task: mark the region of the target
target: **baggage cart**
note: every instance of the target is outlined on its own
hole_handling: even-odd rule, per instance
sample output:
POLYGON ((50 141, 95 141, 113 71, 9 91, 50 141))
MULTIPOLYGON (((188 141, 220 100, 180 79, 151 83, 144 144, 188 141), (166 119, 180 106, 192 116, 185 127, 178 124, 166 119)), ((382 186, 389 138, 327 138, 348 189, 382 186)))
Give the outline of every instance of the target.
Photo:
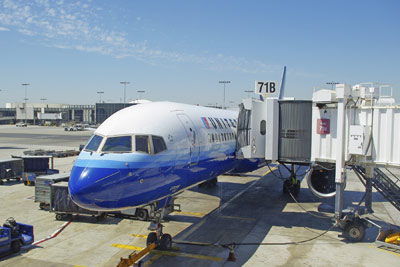
POLYGON ((48 175, 44 175, 38 176, 36 179, 35 190, 35 202, 39 202, 40 204, 39 205, 40 209, 44 210, 50 210, 51 198, 51 185, 54 184, 61 182, 66 182, 68 181, 70 176, 70 172, 66 172, 64 173, 48 175))

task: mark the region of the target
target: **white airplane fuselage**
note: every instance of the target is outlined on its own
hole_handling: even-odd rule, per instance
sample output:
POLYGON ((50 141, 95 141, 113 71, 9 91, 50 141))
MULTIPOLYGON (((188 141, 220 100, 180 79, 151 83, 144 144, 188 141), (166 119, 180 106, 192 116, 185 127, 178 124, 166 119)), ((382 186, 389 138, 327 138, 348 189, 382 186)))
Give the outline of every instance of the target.
POLYGON ((249 171, 259 167, 258 162, 235 159, 237 112, 212 108, 167 102, 152 102, 128 107, 110 116, 96 131, 77 159, 71 173, 69 184, 70 195, 75 203, 84 208, 95 210, 113 211, 142 206, 169 197, 195 185, 214 178, 233 169, 243 167, 241 171, 249 171))

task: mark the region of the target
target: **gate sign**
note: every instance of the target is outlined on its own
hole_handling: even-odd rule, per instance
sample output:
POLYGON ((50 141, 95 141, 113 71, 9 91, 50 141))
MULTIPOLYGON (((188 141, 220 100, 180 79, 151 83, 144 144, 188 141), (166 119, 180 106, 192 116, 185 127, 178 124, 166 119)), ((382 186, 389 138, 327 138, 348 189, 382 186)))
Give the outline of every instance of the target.
POLYGON ((330 120, 328 119, 317 119, 317 134, 321 134, 325 135, 326 134, 330 134, 330 120))
POLYGON ((279 89, 278 82, 274 81, 255 81, 255 92, 256 94, 265 95, 269 97, 278 97, 279 95, 279 89))

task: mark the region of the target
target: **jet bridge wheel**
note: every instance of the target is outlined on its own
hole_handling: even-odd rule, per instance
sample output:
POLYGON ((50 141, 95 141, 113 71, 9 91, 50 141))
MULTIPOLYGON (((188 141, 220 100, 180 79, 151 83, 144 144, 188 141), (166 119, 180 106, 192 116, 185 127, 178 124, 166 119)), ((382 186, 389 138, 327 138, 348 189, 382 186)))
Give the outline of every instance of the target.
POLYGON ((353 242, 358 242, 362 241, 365 235, 365 225, 360 220, 356 219, 357 220, 350 221, 346 224, 343 230, 343 234, 348 241, 353 242))

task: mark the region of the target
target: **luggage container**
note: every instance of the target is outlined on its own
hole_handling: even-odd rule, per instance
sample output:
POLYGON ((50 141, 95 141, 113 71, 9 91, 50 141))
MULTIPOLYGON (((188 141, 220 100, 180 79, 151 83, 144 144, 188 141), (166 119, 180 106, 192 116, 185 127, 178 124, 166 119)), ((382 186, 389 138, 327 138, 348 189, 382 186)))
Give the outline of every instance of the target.
POLYGON ((21 156, 11 156, 16 159, 21 159, 23 163, 23 170, 22 177, 25 185, 29 185, 34 186, 36 182, 36 177, 40 175, 47 174, 54 174, 59 173, 59 170, 53 169, 54 163, 53 156, 46 155, 40 156, 34 156, 25 155, 21 156))
POLYGON ((4 180, 9 181, 11 180, 9 179, 15 179, 18 183, 20 180, 22 175, 23 167, 23 163, 22 159, 7 159, 5 160, 0 160, 0 185, 2 185, 4 180))
POLYGON ((70 172, 66 172, 66 173, 55 174, 49 175, 44 175, 38 176, 36 179, 35 192, 35 202, 39 202, 40 204, 39 205, 40 209, 44 210, 44 209, 48 210, 50 209, 51 199, 51 185, 54 184, 61 182, 66 182, 68 181, 70 176, 70 172))
POLYGON ((106 218, 108 213, 103 212, 84 209, 75 204, 72 200, 69 194, 68 182, 59 182, 51 185, 51 195, 50 212, 54 212, 56 215, 56 220, 62 220, 68 216, 72 217, 72 215, 89 215, 93 217, 96 221, 102 218, 106 218))

